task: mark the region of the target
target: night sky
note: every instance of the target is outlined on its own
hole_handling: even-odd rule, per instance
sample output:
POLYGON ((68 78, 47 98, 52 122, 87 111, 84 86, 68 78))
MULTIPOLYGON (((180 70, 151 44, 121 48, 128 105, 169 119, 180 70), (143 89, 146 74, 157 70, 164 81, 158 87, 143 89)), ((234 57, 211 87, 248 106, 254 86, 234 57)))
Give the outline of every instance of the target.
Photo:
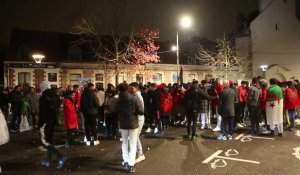
MULTIPOLYGON (((129 10, 124 15, 124 19, 129 26, 138 26, 146 24, 160 29, 160 40, 176 40, 176 26, 180 16, 187 14, 193 17, 194 31, 179 31, 186 35, 206 37, 213 40, 222 36, 232 30, 235 25, 238 13, 248 14, 258 9, 258 4, 257 0, 130 0, 129 10)), ((10 34, 12 27, 16 27, 22 29, 49 31, 67 32, 71 32, 75 21, 81 17, 88 16, 94 7, 99 7, 98 0, 0 0, 0 44, 8 44, 10 34)))

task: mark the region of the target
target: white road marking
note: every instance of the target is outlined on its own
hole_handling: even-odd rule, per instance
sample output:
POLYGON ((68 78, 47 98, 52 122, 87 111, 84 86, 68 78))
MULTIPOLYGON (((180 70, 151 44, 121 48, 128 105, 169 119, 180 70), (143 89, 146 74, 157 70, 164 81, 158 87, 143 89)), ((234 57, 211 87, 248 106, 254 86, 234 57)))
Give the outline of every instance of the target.
POLYGON ((242 134, 238 135, 235 139, 236 140, 238 140, 244 136, 246 134, 242 134))
POLYGON ((223 150, 219 150, 213 154, 202 162, 202 163, 206 163, 204 164, 208 163, 217 156, 223 152, 223 150))

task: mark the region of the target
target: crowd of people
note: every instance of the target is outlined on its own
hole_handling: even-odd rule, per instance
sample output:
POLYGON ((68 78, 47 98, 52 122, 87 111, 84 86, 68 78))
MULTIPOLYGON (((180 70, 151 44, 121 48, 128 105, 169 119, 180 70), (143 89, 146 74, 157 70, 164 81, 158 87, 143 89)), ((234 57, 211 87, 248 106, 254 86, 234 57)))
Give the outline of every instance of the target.
POLYGON ((57 168, 62 168, 67 158, 54 147, 53 139, 55 126, 63 121, 66 130, 66 149, 72 149, 74 136, 82 132, 86 146, 95 146, 101 143, 98 134, 101 127, 105 138, 110 139, 116 139, 121 138, 123 163, 124 170, 131 173, 135 172, 135 164, 146 159, 139 137, 142 131, 160 137, 170 127, 182 126, 187 128, 187 136, 189 140, 194 140, 197 135, 197 126, 201 129, 211 129, 216 132, 222 132, 217 140, 231 140, 236 129, 250 125, 250 134, 255 135, 263 133, 273 136, 283 136, 284 125, 288 130, 293 130, 295 123, 295 116, 299 113, 300 99, 299 95, 300 85, 298 80, 281 82, 272 77, 268 82, 260 77, 254 77, 250 83, 246 81, 238 82, 216 79, 210 80, 194 81, 184 84, 161 84, 149 83, 145 85, 135 82, 128 84, 124 82, 115 87, 109 83, 106 89, 100 88, 96 89, 93 83, 88 83, 82 92, 78 85, 68 86, 65 90, 61 88, 49 88, 47 82, 42 82, 38 90, 32 87, 23 89, 20 85, 0 91, 0 107, 3 114, 10 125, 11 132, 21 131, 20 124, 23 120, 28 121, 29 129, 37 129, 40 133, 42 143, 47 150, 46 158, 42 161, 42 166, 51 166, 52 154, 56 155, 58 161, 57 168), (211 120, 216 120, 216 128, 212 128, 211 120), (64 120, 59 116, 61 106, 64 120), (10 112, 13 117, 8 121, 10 112))

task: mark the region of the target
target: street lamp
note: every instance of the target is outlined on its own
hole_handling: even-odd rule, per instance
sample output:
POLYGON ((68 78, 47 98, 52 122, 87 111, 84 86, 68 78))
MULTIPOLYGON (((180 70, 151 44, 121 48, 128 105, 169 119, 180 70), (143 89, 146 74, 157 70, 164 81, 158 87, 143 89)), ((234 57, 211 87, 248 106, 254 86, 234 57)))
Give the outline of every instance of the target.
POLYGON ((263 73, 263 78, 267 78, 265 76, 265 73, 268 67, 268 65, 261 65, 260 67, 263 73))
MULTIPOLYGON (((176 48, 174 47, 172 47, 172 51, 174 48, 174 52, 176 49, 177 53, 177 83, 179 84, 183 82, 180 82, 179 73, 179 38, 178 29, 177 27, 176 43, 176 48)), ((180 21, 180 26, 184 28, 188 28, 191 27, 192 23, 192 21, 190 17, 186 16, 185 16, 181 18, 180 21)))
POLYGON ((32 55, 33 58, 36 63, 41 63, 42 59, 46 58, 45 57, 44 55, 39 54, 36 54, 32 55))

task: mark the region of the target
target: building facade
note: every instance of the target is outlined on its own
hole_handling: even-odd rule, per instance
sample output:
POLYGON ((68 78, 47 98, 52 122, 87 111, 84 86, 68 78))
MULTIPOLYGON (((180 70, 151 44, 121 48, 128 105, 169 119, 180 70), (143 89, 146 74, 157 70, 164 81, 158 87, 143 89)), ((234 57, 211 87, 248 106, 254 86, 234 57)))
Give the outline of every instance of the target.
POLYGON ((275 78, 282 80, 300 79, 300 23, 296 16, 297 12, 296 4, 300 1, 292 0, 259 0, 259 14, 255 19, 251 21, 249 28, 249 34, 236 37, 236 47, 243 48, 248 48, 248 50, 252 59, 252 76, 259 76, 257 75, 265 76, 266 79, 275 78), (269 65, 265 73, 261 68, 261 65, 269 65))

